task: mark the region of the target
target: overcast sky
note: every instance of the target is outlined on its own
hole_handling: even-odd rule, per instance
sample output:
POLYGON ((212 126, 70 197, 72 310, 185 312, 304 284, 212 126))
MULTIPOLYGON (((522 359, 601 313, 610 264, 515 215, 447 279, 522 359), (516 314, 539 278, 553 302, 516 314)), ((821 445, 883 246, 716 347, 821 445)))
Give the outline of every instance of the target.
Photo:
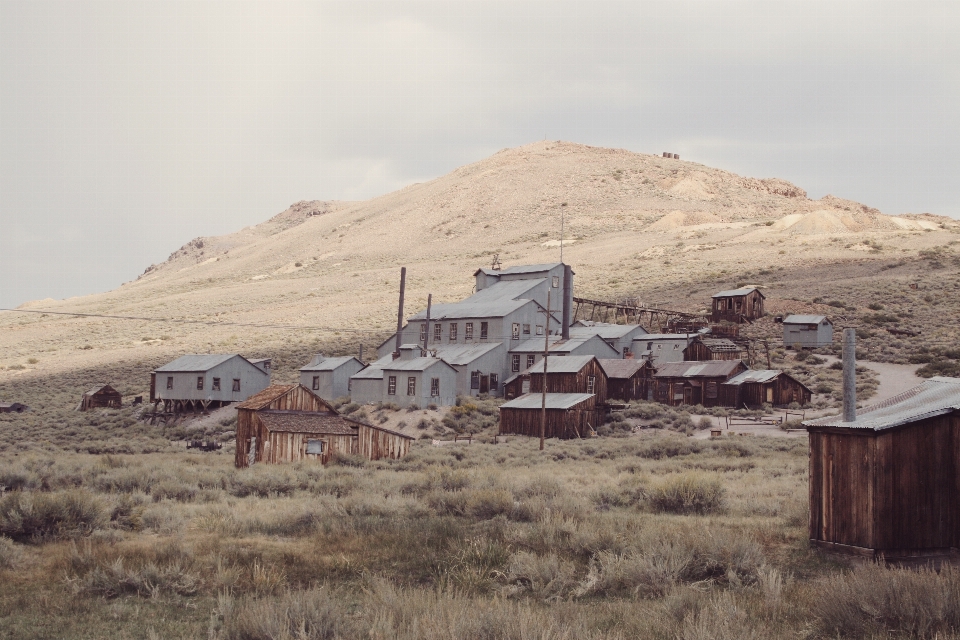
POLYGON ((363 199, 437 176, 502 149, 548 138, 648 152, 673 151, 688 159, 751 176, 789 179, 817 198, 829 193, 874 205, 886 213, 931 212, 960 217, 960 3, 859 1, 659 2, 342 2, 0 1, 0 307, 44 297, 60 298, 112 289, 196 236, 222 234, 265 220, 300 199, 363 199))

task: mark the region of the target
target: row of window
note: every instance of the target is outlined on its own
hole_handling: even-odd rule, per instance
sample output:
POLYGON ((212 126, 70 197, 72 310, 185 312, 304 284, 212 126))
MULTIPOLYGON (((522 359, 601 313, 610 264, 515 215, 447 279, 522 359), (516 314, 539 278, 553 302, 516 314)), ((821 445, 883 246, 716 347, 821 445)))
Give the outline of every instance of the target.
MULTIPOLYGON (((221 391, 221 379, 218 377, 213 377, 211 391, 221 391)), ((203 390, 205 385, 205 376, 197 376, 197 390, 203 390)), ((166 389, 171 390, 174 388, 174 376, 167 376, 166 389)), ((240 379, 233 379, 232 391, 237 392, 241 391, 240 384, 240 379)))
MULTIPOLYGON (((523 323, 512 323, 512 339, 519 340, 522 336, 531 336, 531 324, 523 323)), ((448 341, 452 343, 457 342, 459 333, 459 323, 448 323, 448 341)), ((432 339, 436 344, 443 340, 443 323, 434 323, 432 339)), ((474 322, 466 322, 464 326, 464 342, 471 342, 474 338, 474 322)), ((488 340, 489 322, 480 322, 479 340, 488 340)), ((420 343, 425 341, 427 329, 427 322, 420 325, 420 343)), ((543 325, 535 325, 535 335, 543 336, 544 329, 543 325)))
MULTIPOLYGON (((511 370, 513 372, 517 372, 521 371, 521 355, 517 354, 512 355, 511 370)), ((534 365, 536 361, 536 356, 529 353, 526 357, 526 369, 534 365)))
MULTIPOLYGON (((415 376, 409 376, 407 382, 407 396, 416 396, 416 389, 417 381, 415 376)), ((388 395, 396 395, 397 391, 397 376, 388 376, 388 395)), ((431 397, 438 397, 440 394, 440 382, 439 378, 431 378, 431 397)))

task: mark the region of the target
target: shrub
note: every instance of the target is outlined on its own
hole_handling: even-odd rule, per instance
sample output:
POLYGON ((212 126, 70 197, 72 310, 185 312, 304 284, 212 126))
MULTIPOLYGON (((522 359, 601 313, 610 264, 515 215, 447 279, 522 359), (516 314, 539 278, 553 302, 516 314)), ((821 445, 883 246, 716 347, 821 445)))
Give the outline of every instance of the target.
POLYGON ((718 512, 724 508, 725 498, 725 491, 721 483, 718 479, 695 473, 687 473, 674 476, 652 487, 649 492, 649 502, 654 511, 684 514, 704 514, 718 512))
POLYGON ((107 521, 106 511, 102 503, 89 493, 77 490, 55 493, 13 492, 0 499, 0 533, 16 540, 74 537, 80 535, 89 535, 92 531, 105 525, 107 521))
POLYGON ((228 595, 222 595, 219 600, 218 612, 222 620, 223 640, 251 640, 264 638, 296 638, 304 640, 315 640, 362 636, 358 622, 345 605, 347 599, 336 593, 322 588, 289 592, 273 598, 263 599, 247 597, 238 601, 228 595))
POLYGON ((8 538, 0 536, 0 570, 5 569, 14 569, 20 564, 23 554, 22 550, 18 545, 8 538))

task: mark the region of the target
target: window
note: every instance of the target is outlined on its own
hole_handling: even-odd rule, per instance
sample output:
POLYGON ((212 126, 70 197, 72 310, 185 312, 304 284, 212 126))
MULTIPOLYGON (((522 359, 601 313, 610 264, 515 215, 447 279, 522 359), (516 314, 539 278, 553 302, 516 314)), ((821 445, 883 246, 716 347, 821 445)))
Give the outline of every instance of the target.
POLYGON ((480 340, 486 340, 488 336, 488 322, 480 322, 480 340))
POLYGON ((325 451, 325 443, 323 440, 309 439, 307 442, 307 446, 306 453, 308 454, 323 455, 325 451))
POLYGON ((681 346, 679 343, 675 343, 677 344, 674 344, 674 350, 679 350, 681 346))
POLYGON ((425 341, 426 337, 426 330, 427 326, 426 323, 423 323, 420 328, 420 338, 419 340, 421 344, 425 341))
POLYGON ((451 323, 449 330, 449 342, 456 342, 458 337, 458 323, 451 323))
POLYGON ((407 383, 407 396, 416 396, 416 377, 409 375, 407 383))
POLYGON ((320 376, 313 376, 312 379, 312 389, 315 390, 319 390, 320 382, 320 376))
POLYGON ((534 365, 536 360, 536 356, 531 354, 528 354, 526 358, 526 364, 527 368, 528 368, 534 365))
POLYGON ((595 393, 595 387, 596 377, 590 374, 587 378, 587 393, 591 394, 595 393))
POLYGON ((434 342, 440 342, 442 338, 442 325, 439 323, 434 324, 433 338, 434 342))
POLYGON ((468 321, 465 325, 465 341, 469 342, 473 340, 473 323, 468 321))
POLYGON ((440 382, 439 378, 431 378, 431 397, 438 397, 440 394, 440 382))
POLYGON ((173 376, 169 376, 167 377, 166 388, 169 389, 173 389, 173 380, 174 380, 173 376))
POLYGON ((559 286, 559 276, 553 276, 552 279, 552 288, 558 288, 559 286))
POLYGON ((480 371, 475 371, 471 373, 471 389, 479 389, 480 385, 480 371))
POLYGON ((202 376, 198 376, 197 379, 197 389, 199 390, 203 390, 204 388, 204 377, 202 376))
POLYGON ((215 377, 212 380, 212 388, 210 388, 214 391, 219 391, 221 390, 220 379, 221 378, 215 377))
POLYGON ((541 325, 536 325, 536 335, 540 336, 543 335, 544 329, 545 328, 541 325))
POLYGON ((512 355, 511 372, 520 372, 520 355, 512 355))
POLYGON ((512 323, 512 340, 520 340, 520 323, 512 323))
POLYGON ((490 387, 491 391, 497 391, 498 387, 498 375, 491 372, 490 377, 490 387))
POLYGON ((653 348, 653 342, 648 342, 647 345, 647 350, 652 350, 653 348))
POLYGON ((531 328, 530 324, 523 324, 523 334, 526 335, 530 335, 531 333, 531 328))
POLYGON ((233 379, 232 384, 232 391, 235 392, 240 392, 241 388, 241 380, 239 379, 233 379))
POLYGON ((524 395, 530 393, 530 387, 531 383, 529 377, 526 378, 521 381, 521 394, 524 395))
POLYGON ((715 399, 718 395, 718 383, 715 381, 710 381, 706 383, 706 387, 705 394, 706 398, 715 399))
POLYGON ((396 376, 389 376, 388 381, 388 395, 396 395, 397 380, 396 376))

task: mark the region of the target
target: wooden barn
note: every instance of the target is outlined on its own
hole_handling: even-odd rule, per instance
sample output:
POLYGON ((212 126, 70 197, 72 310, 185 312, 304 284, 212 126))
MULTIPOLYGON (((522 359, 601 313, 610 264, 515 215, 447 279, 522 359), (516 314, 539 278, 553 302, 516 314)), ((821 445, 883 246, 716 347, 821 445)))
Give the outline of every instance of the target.
MULTIPOLYGON (((584 393, 597 395, 597 405, 603 405, 607 398, 607 377, 597 358, 591 355, 552 357, 548 359, 547 374, 547 393, 584 393)), ((541 360, 517 376, 512 377, 505 385, 505 397, 509 399, 518 397, 527 393, 543 393, 543 361, 541 360)))
POLYGON ((719 361, 666 363, 661 365, 653 375, 654 399, 658 402, 672 406, 701 404, 706 407, 721 406, 720 385, 748 369, 741 360, 719 361))
POLYGON ((120 408, 122 405, 122 395, 110 385, 104 385, 92 389, 84 393, 78 408, 79 412, 97 408, 120 408))
POLYGON ((647 399, 653 368, 649 361, 633 359, 601 359, 597 360, 607 377, 607 399, 612 400, 628 401, 647 399))
MULTIPOLYGON (((565 439, 585 437, 600 424, 602 417, 602 410, 597 403, 595 395, 583 393, 546 393, 546 418, 545 437, 565 439)), ((499 434, 504 435, 512 434, 539 437, 541 426, 543 397, 541 393, 530 393, 509 401, 500 406, 499 434)))
POLYGON ((934 377, 899 395, 860 411, 855 421, 845 422, 838 416, 805 421, 810 443, 809 466, 810 540, 812 544, 837 551, 890 559, 946 554, 960 547, 960 378, 934 377))
POLYGON ((795 402, 802 406, 811 402, 812 392, 804 384, 783 371, 777 370, 748 370, 720 385, 720 406, 756 409, 767 403, 774 406, 786 406, 795 402))
POLYGON ((21 413, 28 410, 30 408, 23 404, 15 402, 10 403, 0 403, 0 413, 21 413))
POLYGON ((298 385, 273 385, 237 405, 237 421, 235 467, 242 468, 258 463, 278 463, 313 460, 326 464, 334 453, 361 455, 372 460, 403 457, 408 451, 412 437, 357 421, 341 415, 329 404, 304 386, 298 385))
POLYGON ((728 339, 696 336, 683 351, 683 361, 743 360, 744 353, 740 346, 728 339))
POLYGON ((764 302, 765 296, 756 287, 747 287, 738 289, 718 292, 712 296, 712 303, 711 322, 720 322, 724 321, 738 323, 750 322, 764 315, 764 302))

